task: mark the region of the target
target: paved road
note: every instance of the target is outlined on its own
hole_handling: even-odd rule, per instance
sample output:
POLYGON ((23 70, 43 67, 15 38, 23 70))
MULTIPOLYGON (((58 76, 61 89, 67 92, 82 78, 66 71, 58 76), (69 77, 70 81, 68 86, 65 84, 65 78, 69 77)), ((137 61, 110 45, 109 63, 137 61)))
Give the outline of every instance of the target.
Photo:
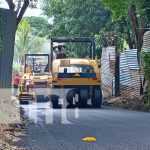
POLYGON ((23 106, 25 113, 24 115, 29 119, 32 123, 25 127, 25 132, 26 134, 18 144, 19 146, 23 146, 29 150, 150 150, 150 114, 148 113, 133 111, 124 110, 110 107, 102 107, 102 109, 82 109, 78 110, 70 109, 66 110, 68 121, 65 118, 65 110, 63 110, 63 114, 61 109, 57 109, 53 111, 49 108, 49 104, 47 103, 45 104, 37 104, 39 105, 34 104, 27 106, 23 106), (83 138, 88 136, 93 136, 97 138, 97 141, 93 143, 89 143, 81 140, 83 138), (48 117, 45 117, 45 113, 46 113, 48 117), (62 114, 64 115, 62 118, 62 114))

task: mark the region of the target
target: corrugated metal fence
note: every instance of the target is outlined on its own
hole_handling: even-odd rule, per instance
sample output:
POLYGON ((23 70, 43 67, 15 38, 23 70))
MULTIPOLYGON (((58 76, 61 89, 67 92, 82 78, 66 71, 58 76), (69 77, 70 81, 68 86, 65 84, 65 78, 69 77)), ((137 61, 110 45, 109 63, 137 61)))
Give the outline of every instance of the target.
POLYGON ((115 84, 114 80, 115 81, 114 75, 115 71, 114 73, 115 69, 115 47, 106 47, 108 48, 103 48, 101 59, 101 68, 102 84, 103 94, 104 98, 106 98, 111 97, 114 93, 114 82, 115 84))
MULTIPOLYGON (((140 71, 137 59, 137 50, 135 49, 131 49, 133 50, 126 50, 122 53, 120 55, 120 92, 121 96, 125 97, 129 99, 138 98, 140 95, 140 88, 142 77, 140 73, 140 71)), ((115 92, 115 47, 106 47, 108 48, 103 48, 102 54, 101 65, 102 86, 104 98, 107 98, 112 96, 115 92)))
POLYGON ((146 31, 148 32, 145 32, 143 39, 143 43, 142 50, 146 52, 150 52, 150 31, 146 31))

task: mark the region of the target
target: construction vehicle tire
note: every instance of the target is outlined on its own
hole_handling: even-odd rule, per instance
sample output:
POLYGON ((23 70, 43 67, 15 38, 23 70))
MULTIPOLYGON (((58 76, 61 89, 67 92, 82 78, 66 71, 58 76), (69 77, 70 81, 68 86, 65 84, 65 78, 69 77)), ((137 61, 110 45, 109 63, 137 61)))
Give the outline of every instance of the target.
POLYGON ((72 89, 68 91, 66 97, 66 99, 69 104, 69 105, 73 105, 73 99, 75 96, 75 94, 74 89, 72 89))
POLYGON ((94 108, 101 108, 102 100, 102 92, 100 87, 94 87, 93 90, 92 98, 91 99, 93 109, 94 108))
POLYGON ((59 108, 58 102, 59 100, 59 96, 55 95, 51 95, 51 101, 54 109, 55 108, 59 108))
POLYGON ((79 92, 79 97, 78 106, 81 108, 87 107, 88 91, 87 89, 81 89, 79 92))

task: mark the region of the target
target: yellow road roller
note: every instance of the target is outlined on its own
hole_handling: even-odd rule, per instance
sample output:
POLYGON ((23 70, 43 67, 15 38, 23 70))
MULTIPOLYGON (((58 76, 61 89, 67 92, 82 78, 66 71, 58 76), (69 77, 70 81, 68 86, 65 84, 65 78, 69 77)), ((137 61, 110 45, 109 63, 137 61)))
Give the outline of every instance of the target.
POLYGON ((25 54, 24 61, 24 66, 22 66, 22 71, 20 77, 20 81, 18 98, 21 104, 22 103, 25 101, 37 100, 37 102, 39 98, 42 101, 44 101, 44 99, 48 94, 46 89, 50 86, 52 78, 50 71, 49 56, 49 54, 25 54))
POLYGON ((70 105, 76 104, 80 107, 82 108, 87 106, 89 100, 91 103, 93 108, 101 108, 102 98, 101 81, 100 70, 98 65, 95 59, 95 44, 92 38, 52 38, 51 41, 51 61, 52 83, 52 87, 53 91, 51 96, 51 100, 54 108, 56 107, 57 108, 59 104, 59 101, 63 99, 65 101, 70 105), (64 58, 60 57, 53 58, 53 43, 55 42, 59 43, 74 42, 86 43, 90 44, 89 57, 90 58, 68 58, 64 55, 61 56, 65 56, 64 58))

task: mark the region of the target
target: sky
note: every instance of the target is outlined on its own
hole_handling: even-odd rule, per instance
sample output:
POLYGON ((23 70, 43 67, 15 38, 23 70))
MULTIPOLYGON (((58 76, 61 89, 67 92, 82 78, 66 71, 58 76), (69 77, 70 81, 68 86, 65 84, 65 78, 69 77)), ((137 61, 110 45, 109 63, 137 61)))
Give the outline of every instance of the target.
MULTIPOLYGON (((43 16, 42 12, 41 8, 40 10, 41 4, 39 0, 37 7, 38 5, 38 8, 34 9, 32 9, 28 7, 24 15, 25 16, 43 16)), ((0 8, 8 8, 8 6, 5 0, 0 0, 0 8)))
MULTIPOLYGON (((52 18, 48 18, 45 16, 43 14, 42 9, 41 11, 42 0, 37 0, 39 1, 37 5, 37 8, 30 8, 28 7, 24 15, 24 17, 36 16, 37 17, 43 17, 48 20, 48 21, 51 25, 53 22, 53 16, 52 18)), ((8 10, 8 6, 5 0, 0 0, 0 8, 7 8, 8 10)))

